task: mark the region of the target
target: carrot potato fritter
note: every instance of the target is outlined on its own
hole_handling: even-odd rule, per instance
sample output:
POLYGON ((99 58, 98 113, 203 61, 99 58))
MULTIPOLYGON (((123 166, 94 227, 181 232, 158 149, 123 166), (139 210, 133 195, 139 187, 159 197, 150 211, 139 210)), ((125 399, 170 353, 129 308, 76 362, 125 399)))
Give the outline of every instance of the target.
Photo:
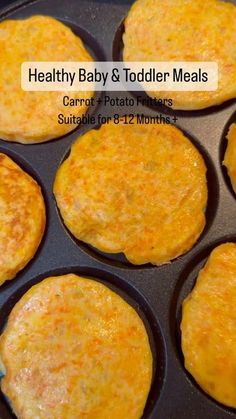
POLYGON ((66 225, 75 237, 105 252, 114 253, 123 252, 129 261, 135 264, 151 263, 155 265, 166 263, 189 250, 197 240, 205 225, 205 209, 207 202, 206 168, 200 153, 185 135, 173 125, 130 125, 109 123, 96 130, 92 130, 78 138, 72 147, 70 156, 63 162, 57 173, 54 185, 54 192, 59 209, 66 225))
POLYGON ((232 124, 229 130, 227 137, 228 143, 223 163, 226 167, 227 168, 229 177, 230 177, 231 183, 236 194, 236 123, 235 123, 233 124, 232 124))
MULTIPOLYGON (((201 109, 220 104, 228 100, 236 97, 236 9, 235 4, 217 0, 138 0, 133 5, 125 21, 124 46, 123 58, 125 62, 134 61, 141 61, 150 62, 154 61, 195 62, 217 62, 219 67, 219 85, 217 91, 187 92, 168 92, 168 97, 173 99, 173 108, 188 110, 201 109)), ((166 92, 155 91, 146 93, 155 98, 166 98, 166 92)))
POLYGON ((18 419, 75 419, 79 418, 102 419, 141 418, 145 406, 152 380, 152 355, 146 330, 142 321, 138 314, 124 299, 96 280, 82 278, 73 274, 47 278, 30 289, 13 308, 4 331, 0 338, 0 354, 2 369, 5 375, 1 382, 2 391, 7 396, 18 419))
POLYGON ((235 373, 236 375, 236 329, 235 325, 236 313, 236 243, 226 243, 215 248, 211 254, 205 266, 199 274, 195 287, 191 293, 183 303, 183 309, 181 329, 182 331, 182 348, 185 360, 185 367, 194 378, 201 388, 216 400, 228 406, 236 408, 235 373))
MULTIPOLYGON (((23 20, 5 20, 0 23, 0 78, 1 82, 0 97, 0 138, 5 140, 23 143, 39 143, 65 135, 77 126, 72 124, 58 124, 58 114, 63 113, 66 117, 76 110, 76 116, 82 116, 86 110, 86 105, 79 105, 75 108, 63 105, 63 99, 65 92, 30 92, 21 90, 21 66, 24 61, 50 61, 54 62, 61 61, 92 61, 81 40, 65 25, 53 18, 45 16, 34 16, 23 20)), ((90 99, 93 94, 89 92, 70 92, 70 98, 90 99)))
POLYGON ((0 285, 7 280, 14 278, 19 271, 24 268, 34 255, 41 241, 44 232, 45 224, 45 209, 44 200, 39 185, 13 161, 9 157, 4 154, 0 153, 0 285))

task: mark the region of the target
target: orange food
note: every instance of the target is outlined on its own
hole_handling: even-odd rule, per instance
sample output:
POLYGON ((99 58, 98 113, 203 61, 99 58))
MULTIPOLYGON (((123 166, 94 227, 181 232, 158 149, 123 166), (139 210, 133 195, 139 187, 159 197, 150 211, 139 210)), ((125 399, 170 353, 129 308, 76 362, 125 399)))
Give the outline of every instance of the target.
POLYGON ((118 295, 102 284, 92 279, 87 279, 71 274, 48 278, 31 288, 14 307, 9 317, 6 328, 0 338, 0 350, 1 368, 5 375, 1 382, 2 391, 7 396, 18 419, 76 419, 80 418, 95 419, 123 418, 136 419, 141 418, 147 399, 152 379, 152 355, 146 330, 141 319, 135 310, 118 295))
MULTIPOLYGON (((235 4, 219 0, 137 0, 132 6, 125 21, 124 46, 124 62, 140 61, 149 62, 167 61, 182 62, 217 62, 219 69, 219 85, 217 91, 185 92, 168 92, 168 98, 173 99, 173 108, 187 110, 201 109, 220 104, 228 100, 236 97, 236 36, 235 32, 236 22, 236 9, 235 4)), ((166 98, 166 92, 155 91, 146 93, 155 98, 166 98)))
POLYGON ((226 243, 215 248, 212 252, 205 266, 200 272, 194 289, 184 302, 181 327, 182 333, 182 348, 185 360, 185 367, 194 378, 201 388, 216 400, 230 407, 236 407, 235 377, 236 369, 236 330, 235 326, 236 312, 236 243, 226 243))
POLYGON ((39 185, 13 161, 7 155, 0 153, 0 285, 7 280, 13 279, 20 270, 24 268, 34 255, 41 241, 44 232, 46 220, 44 200, 39 185))
POLYGON ((54 194, 65 224, 75 237, 105 252, 114 253, 123 252, 129 261, 135 264, 151 263, 155 265, 166 263, 187 251, 194 245, 205 225, 205 209, 207 201, 206 168, 201 155, 187 137, 176 127, 168 125, 130 125, 109 123, 98 130, 92 130, 78 138, 72 147, 70 156, 63 162, 57 173, 54 185, 54 194))
POLYGON ((232 124, 229 130, 227 137, 228 143, 223 163, 226 167, 227 168, 229 177, 230 177, 231 183, 236 194, 236 123, 235 123, 233 124, 232 124))
MULTIPOLYGON (((75 108, 63 105, 63 98, 66 92, 33 92, 21 90, 21 66, 23 62, 32 61, 56 62, 67 61, 92 61, 91 57, 85 48, 80 38, 73 33, 69 28, 59 21, 51 17, 45 16, 33 16, 22 20, 5 20, 0 23, 0 78, 1 82, 0 97, 0 138, 9 141, 14 141, 27 144, 44 142, 65 135, 77 126, 73 124, 58 124, 58 114, 62 113, 66 117, 76 110, 76 116, 82 116, 88 108, 83 104, 75 108)), ((94 93, 91 92, 70 92, 70 99, 90 99, 94 93)))

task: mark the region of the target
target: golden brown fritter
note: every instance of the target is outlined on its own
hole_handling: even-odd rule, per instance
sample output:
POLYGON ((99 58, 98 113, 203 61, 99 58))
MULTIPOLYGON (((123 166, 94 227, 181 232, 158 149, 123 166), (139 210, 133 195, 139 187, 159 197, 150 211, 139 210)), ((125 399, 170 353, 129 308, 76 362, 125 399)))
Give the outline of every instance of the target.
MULTIPOLYGON (((72 112, 78 116, 82 116, 86 111, 87 107, 83 104, 75 107, 63 105, 63 97, 66 92, 57 91, 53 92, 33 92, 21 90, 21 64, 26 61, 92 61, 81 40, 65 25, 53 18, 46 16, 33 16, 23 20, 6 20, 0 23, 0 78, 1 82, 0 97, 0 138, 5 140, 18 142, 27 144, 44 142, 65 135, 76 127, 74 124, 58 124, 58 114, 62 113, 68 117, 72 112)), ((92 92, 70 92, 70 98, 92 98, 92 92)))
POLYGON ((232 124, 227 135, 228 145, 227 143, 227 148, 225 154, 223 163, 226 167, 231 181, 232 186, 236 194, 236 124, 234 124, 236 123, 232 124))
POLYGON ((114 253, 123 252, 129 261, 135 264, 151 263, 155 265, 166 263, 189 250, 199 237, 205 225, 205 209, 207 202, 206 167, 200 153, 178 128, 170 125, 138 125, 115 124, 111 122, 97 130, 92 130, 78 138, 72 147, 70 156, 62 164, 57 173, 54 185, 54 193, 65 224, 75 237, 105 252, 114 253))
POLYGON ((39 185, 13 161, 9 157, 4 154, 0 153, 0 285, 7 280, 14 278, 19 271, 25 267, 28 262, 32 259, 41 241, 44 231, 46 219, 44 200, 39 185))
POLYGON ((212 252, 205 266, 200 272, 194 289, 184 302, 181 328, 182 332, 182 348, 185 360, 185 367, 189 371, 201 388, 216 400, 230 407, 236 407, 235 377, 236 369, 236 330, 235 326, 236 310, 236 243, 226 243, 215 248, 212 252))
POLYGON ((166 98, 167 93, 169 98, 173 98, 173 108, 187 110, 201 109, 220 104, 228 100, 236 97, 236 35, 235 31, 236 23, 236 9, 235 4, 218 0, 164 0, 137 0, 132 6, 125 21, 124 46, 124 61, 143 61, 148 62, 157 61, 196 62, 200 61, 209 62, 217 62, 219 66, 219 85, 217 91, 188 92, 147 92, 150 96, 158 98, 166 98))
POLYGON ((0 339, 0 358, 5 376, 1 382, 1 388, 10 401, 13 409, 19 419, 71 419, 84 418, 95 419, 124 418, 137 419, 141 418, 147 399, 152 379, 152 355, 146 330, 141 319, 135 310, 118 295, 97 281, 80 277, 72 274, 47 278, 29 290, 15 306, 11 313, 6 327, 0 339))

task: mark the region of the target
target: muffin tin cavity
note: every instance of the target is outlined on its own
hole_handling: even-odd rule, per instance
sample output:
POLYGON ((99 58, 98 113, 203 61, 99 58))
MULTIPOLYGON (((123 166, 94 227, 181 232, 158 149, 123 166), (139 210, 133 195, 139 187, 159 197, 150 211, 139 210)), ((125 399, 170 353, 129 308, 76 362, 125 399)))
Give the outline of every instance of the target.
MULTIPOLYGON (((179 128, 184 134, 194 145, 198 150, 205 162, 207 168, 206 179, 207 177, 208 195, 208 200, 205 212, 206 218, 206 225, 200 237, 194 245, 193 248, 201 241, 210 228, 215 217, 218 205, 219 193, 219 188, 217 176, 213 162, 209 154, 199 140, 197 140, 191 136, 191 134, 179 127, 179 128)), ((82 250, 84 252, 95 259, 104 263, 110 264, 112 266, 123 267, 135 270, 152 268, 155 266, 149 263, 141 265, 135 265, 129 262, 123 253, 118 253, 114 254, 110 253, 105 253, 94 247, 77 239, 69 230, 65 225, 56 202, 55 197, 54 200, 58 215, 63 226, 71 238, 82 250)), ((70 156, 70 148, 66 153, 60 164, 61 164, 70 156)), ((89 131, 89 129, 83 130, 82 135, 89 131)), ((179 259, 177 258, 172 260, 172 263, 179 259)), ((182 259, 185 255, 180 255, 182 259)), ((101 128, 98 125, 96 129, 101 128)), ((188 253, 192 250, 190 249, 187 253, 188 253)))
MULTIPOLYGON (((34 285, 49 277, 73 273, 102 283, 118 294, 129 304, 134 308, 144 323, 148 335, 153 357, 153 375, 151 387, 142 419, 150 418, 154 405, 158 402, 161 393, 165 375, 166 363, 166 354, 164 341, 158 320, 150 305, 142 294, 135 288, 120 277, 111 274, 105 271, 95 268, 79 267, 74 269, 66 268, 62 268, 41 274, 37 277, 32 279, 12 294, 2 307, 0 314, 0 330, 3 331, 6 326, 8 317, 15 305, 28 290, 34 285)), ((0 403, 1 412, 5 412, 4 419, 12 419, 15 417, 12 413, 8 401, 1 392, 0 403)))
POLYGON ((236 413, 236 409, 229 408, 218 402, 207 394, 196 382, 190 373, 184 368, 184 357, 181 346, 181 332, 180 328, 182 317, 182 306, 183 302, 189 295, 192 291, 196 283, 199 274, 205 265, 212 251, 221 244, 229 242, 236 243, 236 235, 228 235, 210 244, 195 255, 184 268, 180 274, 172 296, 169 317, 169 325, 173 347, 175 351, 176 356, 181 367, 182 372, 186 377, 190 385, 194 387, 199 392, 202 397, 207 398, 209 402, 215 404, 216 408, 221 408, 229 414, 236 413))
MULTIPOLYGON (((170 106, 168 102, 164 103, 162 102, 159 104, 154 103, 145 91, 139 87, 136 91, 129 92, 135 98, 140 97, 143 102, 145 107, 151 110, 161 113, 173 116, 184 117, 197 117, 206 116, 211 114, 215 114, 220 111, 222 111, 226 108, 230 108, 234 106, 236 101, 235 99, 228 100, 221 104, 222 105, 207 107, 209 108, 198 110, 175 110, 170 106)), ((124 45, 123 38, 125 31, 125 15, 116 29, 113 40, 112 49, 112 55, 113 61, 123 61, 123 53, 124 45)), ((166 98, 170 99, 168 91, 166 92, 166 98)), ((230 2, 234 1, 228 0, 230 2)))

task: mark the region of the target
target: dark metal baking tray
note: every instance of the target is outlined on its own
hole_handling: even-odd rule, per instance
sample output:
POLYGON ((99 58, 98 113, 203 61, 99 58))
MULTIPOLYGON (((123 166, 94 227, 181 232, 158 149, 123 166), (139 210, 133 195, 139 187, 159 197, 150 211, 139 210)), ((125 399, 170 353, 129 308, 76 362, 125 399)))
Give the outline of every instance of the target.
MULTIPOLYGON (((207 209, 207 224, 204 232, 191 251, 169 264, 159 267, 148 265, 137 267, 128 263, 122 255, 113 256, 103 254, 76 240, 68 233, 58 213, 52 191, 53 181, 57 168, 68 152, 71 145, 78 136, 92 127, 80 126, 73 132, 58 140, 38 145, 24 145, 0 141, 0 151, 6 153, 37 179, 43 190, 47 207, 47 226, 43 241, 35 257, 23 271, 19 273, 15 279, 3 285, 0 290, 0 326, 3 327, 13 306, 23 293, 35 283, 52 274, 62 274, 66 272, 77 272, 85 276, 98 278, 126 298, 138 311, 147 325, 155 361, 153 385, 147 403, 143 418, 156 419, 225 419, 236 416, 236 410, 227 408, 219 404, 205 394, 184 369, 180 343, 179 323, 181 316, 181 305, 184 298, 191 290, 199 270, 203 265, 212 248, 217 244, 229 240, 236 241, 236 201, 226 173, 221 163, 225 147, 225 136, 229 125, 236 116, 236 101, 230 101, 221 106, 197 112, 177 112, 178 120, 177 124, 192 140, 204 156, 208 169, 209 203, 207 209)), ((80 35, 97 60, 104 59, 108 60, 119 59, 122 53, 122 22, 132 2, 128 0, 70 0, 66 1, 54 0, 27 0, 14 3, 0 13, 0 20, 8 18, 22 18, 35 14, 51 15, 63 21, 80 35)), ((143 107, 106 109, 102 104, 94 111, 108 115, 130 113, 143 113, 147 115, 165 114, 174 115, 172 110, 143 107)), ((14 417, 2 394, 0 400, 0 418, 7 419, 14 417)), ((111 92, 111 96, 132 97, 131 93, 121 93, 111 92)))

